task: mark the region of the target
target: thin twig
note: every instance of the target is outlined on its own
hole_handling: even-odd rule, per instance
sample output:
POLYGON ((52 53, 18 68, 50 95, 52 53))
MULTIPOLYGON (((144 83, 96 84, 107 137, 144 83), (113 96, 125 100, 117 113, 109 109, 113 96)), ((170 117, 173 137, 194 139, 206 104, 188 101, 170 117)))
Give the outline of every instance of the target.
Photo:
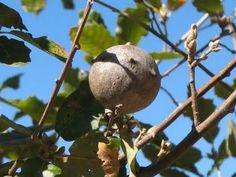
POLYGON ((166 168, 172 164, 177 159, 183 154, 195 143, 201 138, 202 138, 203 134, 206 132, 216 124, 223 118, 228 114, 232 112, 232 108, 234 108, 236 103, 236 89, 224 102, 221 106, 217 109, 205 120, 189 133, 172 151, 160 160, 159 161, 148 166, 140 169, 140 173, 136 176, 141 177, 148 177, 153 176, 157 174, 162 170, 166 168))
POLYGON ((199 114, 199 113, 197 101, 197 92, 195 84, 195 67, 191 67, 193 62, 195 61, 196 47, 197 44, 196 43, 197 34, 198 30, 196 25, 195 24, 191 26, 191 29, 187 37, 185 42, 185 46, 188 51, 188 59, 189 77, 190 75, 189 83, 191 95, 192 101, 192 107, 194 126, 196 127, 199 123, 200 125, 199 114))
POLYGON ((50 110, 53 106, 55 102, 56 98, 56 97, 65 78, 66 74, 70 68, 75 54, 76 52, 79 48, 78 43, 84 27, 90 12, 93 4, 93 0, 88 0, 87 3, 84 13, 83 17, 80 24, 75 37, 73 43, 72 47, 66 61, 63 69, 59 77, 56 81, 56 84, 49 101, 45 108, 45 109, 41 117, 35 130, 31 136, 31 139, 25 147, 22 152, 9 170, 8 173, 8 175, 13 176, 17 169, 20 165, 21 162, 25 156, 26 153, 29 147, 37 138, 40 133, 44 123, 47 117, 50 110))
POLYGON ((233 54, 236 54, 236 50, 230 48, 224 44, 220 43, 219 45, 227 50, 233 54))
POLYGON ((180 104, 169 91, 165 88, 161 86, 160 89, 164 91, 170 98, 174 104, 178 107, 180 104))
MULTIPOLYGON (((136 145, 139 149, 152 140, 161 132, 166 128, 173 122, 185 111, 187 107, 191 105, 191 98, 188 98, 184 103, 179 106, 176 110, 171 113, 168 118, 165 119, 160 125, 154 126, 149 130, 147 132, 137 143, 136 141, 136 145)), ((220 81, 229 74, 232 70, 236 68, 236 59, 232 59, 232 61, 221 70, 218 74, 213 77, 205 84, 199 89, 197 93, 197 97, 201 97, 202 96, 218 83, 220 81)), ((235 90, 231 88, 230 88, 232 93, 235 90)))

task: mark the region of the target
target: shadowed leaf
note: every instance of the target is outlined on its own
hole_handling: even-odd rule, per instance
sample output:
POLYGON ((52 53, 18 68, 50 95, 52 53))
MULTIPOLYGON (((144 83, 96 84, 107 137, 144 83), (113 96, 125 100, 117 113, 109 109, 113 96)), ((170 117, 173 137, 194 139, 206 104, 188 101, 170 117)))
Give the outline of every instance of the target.
POLYGON ((13 39, 8 39, 8 38, 4 36, 0 36, 0 62, 5 64, 17 66, 20 66, 26 63, 31 61, 30 58, 30 54, 31 50, 27 47, 25 46, 24 42, 13 39))
POLYGON ((49 39, 45 36, 40 37, 36 38, 32 37, 33 36, 29 33, 27 33, 19 31, 11 31, 8 33, 16 36, 27 42, 36 47, 59 59, 64 62, 66 60, 67 54, 67 53, 63 47, 62 47, 58 44, 49 39))
POLYGON ((149 19, 147 10, 143 5, 137 4, 136 8, 127 8, 124 12, 128 14, 133 18, 132 20, 125 17, 121 15, 118 16, 118 21, 117 32, 116 34, 119 40, 119 43, 122 44, 129 42, 134 45, 138 44, 138 43, 142 37, 143 36, 147 35, 148 32, 139 24, 137 23, 141 22, 144 23, 148 25, 150 21, 149 19))
POLYGON ((221 0, 206 0, 208 1, 204 0, 193 0, 193 5, 199 10, 197 11, 201 11, 209 13, 211 15, 219 15, 224 11, 223 6, 221 0))
POLYGON ((25 127, 21 125, 16 123, 5 116, 1 114, 0 115, 0 131, 3 131, 9 128, 11 128, 15 130, 16 132, 26 135, 30 136, 32 132, 28 129, 25 127))
POLYGON ((91 122, 93 118, 92 116, 97 114, 102 111, 102 106, 96 101, 91 92, 89 88, 88 80, 82 80, 78 88, 69 96, 59 110, 57 115, 56 124, 56 130, 59 134, 61 136, 66 140, 73 140, 79 137, 92 130, 91 123, 91 122))
POLYGON ((74 9, 74 1, 72 0, 62 0, 63 6, 65 9, 74 9))
POLYGON ((3 26, 9 28, 13 27, 13 28, 22 30, 24 30, 22 29, 27 30, 27 29, 24 24, 23 25, 22 19, 18 12, 11 8, 0 2, 0 30, 2 25, 3 26))
MULTIPOLYGON (((44 110, 45 106, 45 104, 40 100, 36 97, 34 96, 32 96, 25 99, 26 100, 22 100, 14 99, 16 100, 5 99, 0 97, 0 101, 7 104, 17 108, 23 112, 29 115, 34 121, 38 121, 40 118, 44 110)), ((54 122, 55 121, 56 111, 53 109, 52 108, 50 112, 45 123, 50 123, 50 124, 54 122)))
MULTIPOLYGON (((219 97, 225 99, 229 98, 228 97, 232 92, 229 91, 229 90, 225 88, 225 86, 220 83, 217 83, 215 87, 215 94, 219 97)), ((233 85, 229 87, 233 88, 232 89, 232 90, 235 89, 236 89, 236 78, 233 82, 233 85)))
POLYGON ((172 59, 183 58, 183 56, 177 53, 165 52, 153 52, 149 54, 154 58, 152 59, 159 60, 167 60, 172 59))
POLYGON ((20 78, 22 75, 23 74, 18 74, 13 76, 12 76, 8 78, 5 80, 0 88, 0 91, 10 88, 14 89, 18 89, 19 88, 20 78))
POLYGON ((42 174, 43 170, 47 168, 47 166, 48 162, 43 160, 44 159, 38 158, 33 158, 26 160, 26 162, 24 162, 21 168, 20 176, 18 177, 42 177, 42 174))
POLYGON ((102 133, 94 132, 93 131, 89 133, 82 136, 76 140, 74 142, 70 148, 69 151, 70 151, 70 155, 66 157, 61 157, 63 158, 57 157, 55 159, 55 165, 62 169, 62 173, 59 177, 79 177, 104 176, 104 174, 103 170, 101 166, 101 161, 97 158, 98 144, 100 142, 107 142, 107 140, 102 133))
POLYGON ((32 12, 36 14, 37 14, 42 11, 42 10, 45 6, 45 2, 46 4, 45 0, 21 0, 22 5, 25 11, 28 12, 32 12))
MULTIPOLYGON (((198 108, 200 121, 202 122, 203 121, 215 111, 216 107, 213 102, 213 100, 209 99, 207 99, 202 97, 197 99, 198 108)), ((219 130, 219 129, 218 125, 215 125, 215 126, 208 130, 204 135, 204 139, 210 143, 213 143, 214 140, 218 134, 219 130)), ((190 117, 192 121, 193 119, 193 114, 191 106, 189 106, 184 114, 184 115, 190 117)), ((188 96, 190 96, 190 92, 188 89, 188 96)))

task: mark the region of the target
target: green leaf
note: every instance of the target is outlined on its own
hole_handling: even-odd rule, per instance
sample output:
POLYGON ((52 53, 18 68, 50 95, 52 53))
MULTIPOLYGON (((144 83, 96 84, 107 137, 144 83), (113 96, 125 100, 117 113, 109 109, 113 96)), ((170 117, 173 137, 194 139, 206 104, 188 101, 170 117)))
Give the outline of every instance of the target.
POLYGON ((170 168, 168 169, 167 169, 160 173, 162 175, 160 176, 167 177, 188 177, 188 175, 184 173, 184 172, 177 169, 170 168))
POLYGON ((88 75, 88 73, 84 71, 80 71, 77 67, 76 69, 71 68, 68 72, 64 81, 63 86, 64 90, 68 95, 75 91, 78 87, 81 82, 81 80, 85 79, 88 75))
POLYGON ((62 169, 62 173, 59 177, 78 177, 85 176, 83 177, 98 176, 104 176, 104 174, 103 170, 101 166, 101 162, 98 158, 97 156, 98 146, 98 142, 107 142, 107 140, 102 133, 92 131, 92 132, 89 133, 77 139, 72 145, 69 150, 70 152, 70 156, 63 158, 56 157, 55 162, 56 165, 62 169))
MULTIPOLYGON (((101 14, 100 13, 96 11, 92 11, 89 15, 87 22, 88 25, 88 23, 92 24, 96 23, 98 24, 102 24, 106 29, 106 26, 103 19, 101 14)), ((84 10, 80 11, 79 17, 82 18, 84 13, 84 10)))
POLYGON ((161 0, 147 0, 147 1, 152 7, 155 12, 158 12, 162 5, 162 4, 161 0))
MULTIPOLYGON (((228 90, 224 85, 221 84, 223 83, 217 83, 215 87, 215 94, 219 97, 225 99, 229 98, 228 97, 232 92, 228 90)), ((236 79, 234 79, 233 84, 232 86, 228 86, 232 88, 232 91, 235 89, 236 89, 236 79)))
POLYGON ((1 26, 9 28, 13 27, 13 28, 22 30, 24 30, 22 29, 27 30, 27 29, 24 24, 23 25, 22 19, 18 12, 11 8, 0 2, 0 28, 1 30, 1 26))
MULTIPOLYGON (((113 45, 117 44, 117 39, 111 35, 109 31, 101 24, 91 24, 93 25, 89 25, 84 28, 80 41, 81 49, 87 53, 89 55, 95 57, 109 47, 113 46, 113 45)), ((72 28, 70 31, 70 35, 72 42, 74 38, 77 30, 77 28, 72 28)), ((87 62, 91 62, 91 58, 90 56, 90 61, 87 62)))
POLYGON ((47 177, 47 174, 49 174, 53 177, 54 177, 61 174, 62 172, 62 170, 57 166, 53 164, 48 164, 47 169, 43 171, 43 175, 46 177, 47 177))
POLYGON ((19 88, 20 78, 22 75, 23 74, 19 74, 12 76, 8 78, 5 80, 0 88, 0 92, 3 90, 10 88, 14 89, 18 89, 19 88))
POLYGON ((30 136, 32 132, 30 130, 23 126, 19 124, 16 124, 16 123, 5 116, 1 114, 0 115, 0 131, 7 130, 5 129, 11 128, 15 130, 15 131, 25 135, 29 135, 30 136), (2 130, 2 127, 4 127, 4 129, 2 130))
POLYGON ((168 0, 167 2, 167 6, 169 10, 174 11, 176 10, 185 4, 187 0, 168 0))
POLYGON ((74 9, 75 5, 74 6, 74 1, 72 0, 62 0, 63 6, 65 9, 74 9))
POLYGON ((73 140, 79 137, 92 130, 91 124, 92 118, 93 120, 93 115, 97 115, 98 113, 102 111, 102 106, 96 101, 91 92, 89 88, 88 80, 83 80, 80 84, 76 91, 73 92, 66 100, 59 110, 57 115, 56 124, 56 130, 60 136, 64 139, 70 141, 68 140, 73 140))
POLYGON ((129 170, 130 172, 129 177, 136 177, 136 155, 138 151, 137 147, 134 144, 132 140, 132 137, 131 139, 122 137, 122 142, 124 147, 124 151, 126 155, 128 163, 129 170))
POLYGON ((128 18, 121 15, 118 16, 118 20, 117 24, 118 24, 117 28, 117 32, 116 34, 119 40, 120 45, 121 44, 129 42, 134 45, 137 45, 140 40, 142 37, 143 36, 147 35, 149 33, 138 23, 140 22, 149 25, 150 19, 149 21, 148 12, 144 5, 137 4, 136 8, 128 8, 123 12, 128 14, 132 19, 132 20, 128 18))
POLYGON ((169 52, 153 52, 149 54, 154 58, 152 59, 159 60, 167 60, 172 59, 183 58, 183 56, 177 53, 169 52))
MULTIPOLYGON (((11 131, 13 132, 5 133, 0 133, 0 147, 1 151, 4 155, 4 157, 11 159, 16 159, 22 152, 22 151, 30 140, 30 136, 25 135, 17 132, 15 131, 11 131)), ((41 147, 42 145, 41 141, 37 139, 28 147, 28 151, 25 153, 25 157, 34 157, 38 155, 42 151, 41 147)))
POLYGON ((231 120, 229 121, 228 122, 228 135, 226 141, 226 150, 228 155, 231 156, 236 157, 236 127, 235 123, 231 120))
POLYGON ((31 50, 27 47, 25 46, 24 42, 13 39, 9 39, 5 36, 0 36, 0 62, 5 64, 19 66, 28 62, 30 62, 30 54, 31 50))
POLYGON ((198 170, 195 165, 198 161, 202 158, 201 151, 194 147, 191 148, 178 159, 174 162, 172 166, 173 166, 184 169, 185 170, 187 170, 197 175, 201 176, 198 170), (192 158, 189 158, 190 157, 192 158))
POLYGON ((22 5, 25 11, 28 12, 32 12, 36 14, 37 14, 42 11, 42 10, 45 6, 46 3, 45 0, 32 0, 34 1, 30 0, 21 0, 22 5))
POLYGON ((11 31, 7 33, 18 37, 34 46, 47 53, 59 59, 64 62, 66 59, 68 54, 67 53, 63 47, 62 47, 58 44, 49 39, 45 36, 40 37, 36 38, 32 37, 33 36, 29 33, 27 33, 19 31, 11 31))
POLYGON ((211 15, 219 15, 224 12, 223 6, 221 0, 206 0, 208 1, 204 0, 193 0, 193 5, 199 10, 197 11, 201 11, 209 13, 211 15))
MULTIPOLYGON (((39 121, 40 118, 44 110, 46 105, 40 100, 38 100, 38 98, 34 96, 32 96, 25 99, 26 100, 22 100, 14 99, 16 100, 5 99, 0 97, 0 101, 17 108, 30 116, 31 116, 34 121, 39 121)), ((51 110, 48 115, 45 123, 47 124, 50 123, 50 124, 54 122, 55 120, 56 113, 55 109, 51 109, 51 110)))
POLYGON ((40 158, 33 158, 26 160, 21 167, 21 171, 19 177, 42 177, 42 173, 44 169, 46 169, 48 162, 47 162, 40 158))

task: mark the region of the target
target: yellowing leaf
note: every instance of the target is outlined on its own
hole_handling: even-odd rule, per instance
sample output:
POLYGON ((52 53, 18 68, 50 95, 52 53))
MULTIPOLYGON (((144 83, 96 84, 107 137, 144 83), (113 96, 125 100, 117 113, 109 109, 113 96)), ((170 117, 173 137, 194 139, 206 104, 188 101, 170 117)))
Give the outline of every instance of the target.
POLYGON ((181 7, 182 6, 186 3, 186 0, 168 0, 167 3, 168 9, 172 11, 174 11, 181 7))
POLYGON ((21 0, 22 5, 25 11, 28 12, 32 12, 36 14, 38 14, 45 6, 45 0, 21 0))

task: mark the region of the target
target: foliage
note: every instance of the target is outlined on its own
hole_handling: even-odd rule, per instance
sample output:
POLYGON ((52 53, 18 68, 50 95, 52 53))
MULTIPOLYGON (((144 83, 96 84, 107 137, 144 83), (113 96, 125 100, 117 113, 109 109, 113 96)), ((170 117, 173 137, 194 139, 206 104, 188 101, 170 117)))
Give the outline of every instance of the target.
MULTIPOLYGON (((162 160, 180 144, 169 138, 168 133, 161 131, 156 136, 153 125, 139 121, 132 115, 123 115, 114 119, 114 125, 108 126, 111 122, 109 115, 116 115, 116 110, 106 110, 96 101, 89 88, 88 77, 89 71, 85 71, 79 68, 70 67, 63 79, 63 88, 59 89, 60 93, 50 100, 45 101, 35 95, 29 95, 25 98, 9 98, 6 93, 16 92, 24 86, 19 85, 25 77, 24 70, 35 60, 31 56, 31 52, 36 49, 52 56, 64 65, 66 61, 72 54, 67 53, 63 46, 54 41, 48 36, 38 36, 30 31, 30 26, 26 26, 19 12, 6 4, 0 2, 0 62, 5 68, 15 66, 19 72, 7 78, 2 78, 0 88, 0 102, 14 109, 12 114, 0 114, 0 163, 0 176, 6 176, 9 169, 17 158, 20 158, 20 170, 15 173, 20 177, 50 177, 113 176, 135 176, 141 172, 144 167, 140 167, 137 156, 141 153, 151 164, 148 168, 162 160), (150 140, 140 146, 136 144, 147 135, 151 136, 150 140), (46 113, 44 111, 50 101, 54 103, 50 110, 46 113), (61 146, 59 139, 63 142, 72 141, 67 147, 61 146), (37 126, 45 113, 46 115, 46 120, 42 122, 42 126, 37 126), (31 123, 24 125, 18 122, 25 120, 26 117, 31 123), (171 144, 168 148, 162 145, 163 140, 171 144), (35 139, 32 138, 38 128, 40 129, 35 139), (113 137, 107 135, 110 130, 113 137)), ((153 49, 149 53, 157 63, 166 64, 177 62, 176 67, 180 66, 186 58, 187 54, 181 50, 183 38, 175 45, 169 37, 168 33, 177 29, 169 29, 167 23, 174 15, 176 11, 180 11, 187 3, 201 13, 208 13, 212 22, 204 28, 210 28, 215 23, 226 28, 219 34, 219 38, 236 34, 234 20, 235 16, 229 16, 228 20, 224 21, 224 2, 217 0, 194 0, 190 2, 183 0, 130 0, 133 5, 120 10, 111 4, 104 4, 103 1, 96 0, 93 2, 113 11, 109 13, 118 13, 116 17, 116 29, 114 33, 107 22, 107 18, 101 10, 93 11, 89 14, 86 25, 82 29, 82 34, 77 44, 85 54, 84 59, 88 64, 92 64, 94 58, 106 49, 112 46, 129 42, 134 45, 139 45, 152 34, 154 39, 159 43, 163 42, 163 50, 159 51, 153 49), (170 47, 166 44, 174 44, 170 47)), ((211 152, 200 148, 196 145, 190 144, 182 151, 187 151, 164 170, 158 172, 163 177, 186 177, 190 175, 203 176, 209 176, 220 168, 223 163, 230 157, 236 158, 236 127, 234 119, 229 119, 228 124, 228 133, 225 137, 219 136, 221 128, 217 123, 203 135, 199 135, 211 148, 211 152), (203 158, 209 161, 213 161, 212 165, 206 174, 202 174, 202 170, 198 168, 197 163, 202 163, 203 158), (219 139, 221 143, 217 145, 219 139)), ((216 112, 219 100, 225 102, 236 88, 236 81, 233 77, 232 83, 220 82, 214 82, 214 92, 210 99, 203 95, 197 99, 200 120, 203 122, 216 112)), ((32 13, 40 16, 47 6, 46 0, 21 0, 21 4, 26 13, 32 13)), ((209 52, 206 47, 197 51, 195 58, 200 62, 207 59, 209 52), (201 59, 201 53, 207 55, 201 59)), ((77 5, 74 0, 62 0, 62 6, 66 9, 74 10, 77 5)), ((194 118, 192 108, 189 106, 180 112, 192 122, 194 118)), ((181 108, 171 91, 182 87, 178 85, 165 89, 168 96, 181 108)), ((79 26, 72 26, 69 31, 69 40, 74 41, 79 26)), ((165 77, 171 73, 173 68, 170 68, 163 76, 162 80, 166 82, 165 77)), ((82 18, 86 10, 80 10, 78 17, 82 18)), ((224 49, 232 52, 228 43, 224 49)), ((188 88, 187 97, 192 96, 188 88)), ((159 112, 157 118, 163 116, 159 112)), ((43 66, 39 66, 42 71, 44 72, 43 66)), ((194 127, 189 134, 195 131, 194 127)), ((230 112, 235 110, 224 110, 230 112)), ((205 41, 207 45, 210 41, 205 41)), ((221 76, 221 80, 226 76, 221 76)), ((162 104, 168 106, 166 102, 162 104)), ((231 115, 235 119, 235 114, 231 115)), ((195 82, 201 79, 197 78, 195 82)))

